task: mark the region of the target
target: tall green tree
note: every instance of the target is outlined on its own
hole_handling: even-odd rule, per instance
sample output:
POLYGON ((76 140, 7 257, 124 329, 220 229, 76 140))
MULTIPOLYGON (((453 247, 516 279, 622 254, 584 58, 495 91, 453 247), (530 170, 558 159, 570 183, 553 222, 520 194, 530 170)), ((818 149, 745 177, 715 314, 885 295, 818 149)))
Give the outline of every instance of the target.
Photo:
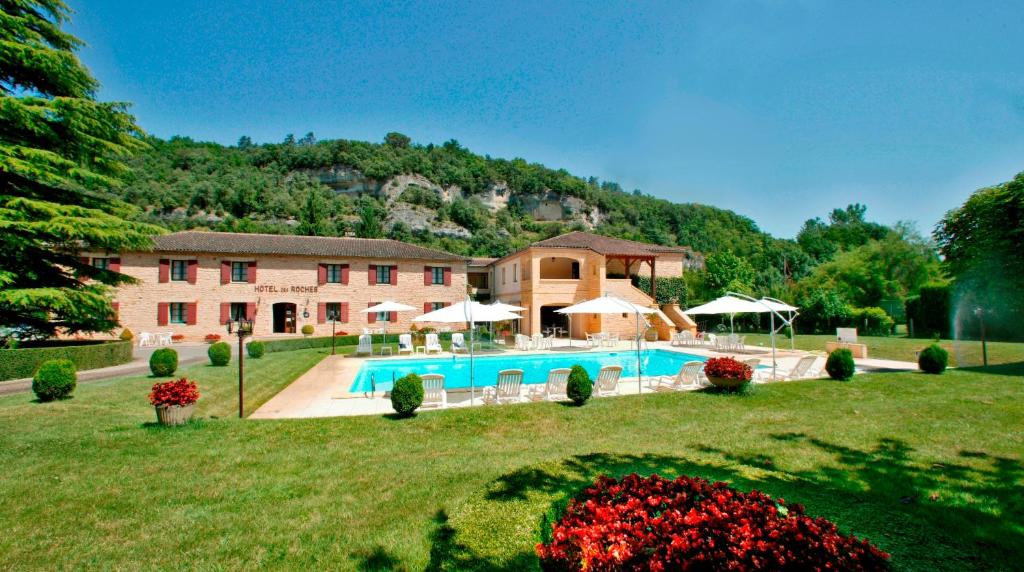
POLYGON ((978 190, 960 207, 949 212, 935 229, 935 237, 944 258, 944 265, 955 284, 955 304, 971 311, 979 307, 989 315, 991 323, 1003 330, 1000 334, 1010 337, 1024 337, 1024 329, 1020 323, 1024 318, 1024 222, 1024 173, 1019 173, 1009 182, 978 190))
POLYGON ((327 201, 319 190, 313 189, 308 190, 305 199, 299 214, 299 220, 298 233, 303 235, 312 236, 325 236, 330 234, 329 226, 327 222, 328 208, 327 201))
POLYGON ((383 225, 381 219, 383 215, 378 209, 374 200, 367 197, 363 197, 360 202, 360 208, 359 213, 360 221, 356 232, 358 237, 365 238, 382 238, 384 235, 383 225))
POLYGON ((140 132, 124 103, 100 102, 94 97, 98 84, 74 54, 82 42, 61 29, 71 13, 61 0, 14 0, 0 2, 0 215, 0 326, 19 326, 41 335, 50 335, 60 328, 68 332, 110 330, 118 325, 111 306, 109 287, 131 281, 120 273, 94 267, 79 258, 83 249, 108 253, 151 248, 151 237, 159 229, 125 220, 132 210, 110 193, 119 187, 128 170, 123 161, 144 146, 138 136, 140 132))
POLYGON ((729 252, 722 252, 707 257, 705 262, 707 286, 712 297, 718 297, 730 291, 748 294, 752 292, 756 274, 752 266, 745 260, 729 252))

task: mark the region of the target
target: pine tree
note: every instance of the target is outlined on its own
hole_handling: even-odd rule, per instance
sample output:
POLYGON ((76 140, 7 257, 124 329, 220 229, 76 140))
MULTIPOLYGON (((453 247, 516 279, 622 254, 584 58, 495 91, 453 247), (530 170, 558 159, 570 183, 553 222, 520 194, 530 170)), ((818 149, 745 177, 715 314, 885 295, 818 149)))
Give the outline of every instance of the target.
POLYGON ((82 250, 114 253, 151 247, 151 236, 159 231, 154 227, 125 220, 133 210, 110 193, 120 185, 128 170, 123 160, 145 146, 126 104, 96 101, 97 82, 74 55, 82 41, 60 29, 71 13, 61 0, 20 0, 0 3, 3 24, 0 28, 0 271, 0 326, 15 326, 37 335, 51 335, 59 328, 69 333, 84 331, 109 331, 118 325, 111 306, 110 286, 131 282, 131 278, 112 271, 95 268, 78 258, 82 250))
POLYGON ((310 236, 325 236, 329 234, 327 223, 327 202, 321 193, 316 189, 310 189, 307 193, 304 203, 299 214, 299 225, 297 230, 298 234, 310 236))

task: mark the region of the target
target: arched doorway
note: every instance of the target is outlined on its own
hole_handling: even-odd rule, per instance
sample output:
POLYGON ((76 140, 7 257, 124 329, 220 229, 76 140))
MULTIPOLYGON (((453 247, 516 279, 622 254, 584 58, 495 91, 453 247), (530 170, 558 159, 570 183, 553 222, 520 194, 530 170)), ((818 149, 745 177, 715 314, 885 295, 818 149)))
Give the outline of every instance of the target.
POLYGON ((273 321, 273 333, 296 333, 296 304, 287 302, 274 303, 272 307, 273 321))

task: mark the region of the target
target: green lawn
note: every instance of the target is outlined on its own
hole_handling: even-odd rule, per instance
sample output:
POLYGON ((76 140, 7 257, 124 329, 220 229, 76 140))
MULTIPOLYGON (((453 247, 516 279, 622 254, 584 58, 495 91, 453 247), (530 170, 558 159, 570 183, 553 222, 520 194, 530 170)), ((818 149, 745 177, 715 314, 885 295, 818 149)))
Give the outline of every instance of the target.
MULTIPOLYGON (((867 344, 869 357, 916 362, 916 352, 933 343, 933 340, 895 336, 890 337, 858 336, 859 342, 867 344)), ((982 354, 981 343, 977 341, 964 341, 940 340, 940 345, 950 352, 950 365, 978 366, 982 364, 982 354)), ((988 342, 988 355, 990 364, 1002 364, 1024 361, 1024 343, 1002 342, 988 342)), ((826 341, 835 341, 835 335, 804 335, 798 333, 795 339, 795 349, 824 352, 826 341)), ((746 344, 770 346, 770 337, 766 334, 741 334, 746 336, 746 344)), ((778 347, 790 348, 790 340, 779 335, 776 342, 778 347)))
MULTIPOLYGON (((0 398, 0 560, 5 568, 53 570, 92 567, 108 569, 464 569, 518 569, 535 567, 532 548, 545 512, 599 473, 698 474, 804 503, 809 513, 834 519, 842 530, 866 537, 893 554, 893 563, 900 569, 1011 569, 1024 559, 1024 433, 1024 369, 1018 364, 983 373, 961 369, 938 377, 915 373, 862 376, 847 384, 825 380, 755 387, 748 395, 666 394, 593 400, 581 409, 551 403, 428 412, 403 421, 379 417, 267 421, 235 420, 234 367, 187 366, 183 371, 201 384, 203 420, 182 428, 157 428, 146 395, 153 379, 134 377, 82 385, 72 400, 40 405, 25 394, 0 398)), ((330 350, 300 350, 248 361, 250 410, 330 350)))

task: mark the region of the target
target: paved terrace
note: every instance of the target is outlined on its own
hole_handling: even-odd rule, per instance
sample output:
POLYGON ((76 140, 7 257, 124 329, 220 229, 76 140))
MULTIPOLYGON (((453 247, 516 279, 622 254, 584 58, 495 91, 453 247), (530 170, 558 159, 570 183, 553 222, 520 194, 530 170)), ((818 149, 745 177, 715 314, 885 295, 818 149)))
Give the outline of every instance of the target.
MULTIPOLYGON (((352 393, 348 391, 364 362, 370 359, 376 360, 397 359, 389 357, 357 358, 350 356, 335 355, 327 357, 250 415, 250 419, 276 419, 393 414, 390 398, 379 390, 372 398, 363 393, 352 393)), ((771 365, 771 348, 761 346, 747 346, 743 352, 724 352, 702 347, 673 347, 667 342, 651 342, 648 347, 708 357, 717 357, 728 355, 746 358, 760 358, 763 365, 771 365)), ((917 364, 888 360, 856 359, 858 371, 883 371, 916 370, 917 364)), ((777 348, 776 353, 779 373, 789 371, 801 357, 810 353, 820 356, 815 368, 824 368, 825 352, 806 352, 777 348)), ((471 406, 470 392, 466 388, 448 391, 448 408, 471 406)), ((565 350, 567 363, 571 362, 567 340, 557 340, 554 349, 526 351, 508 350, 505 354, 550 354, 565 350)), ((638 391, 637 378, 621 378, 618 386, 620 395, 635 395, 638 391)), ((482 405, 482 386, 493 385, 494 381, 479 379, 476 394, 475 405, 482 405)), ((525 383, 545 380, 524 380, 522 392, 524 402, 529 401, 530 387, 543 387, 525 383)), ((605 351, 610 348, 580 349, 586 342, 573 340, 574 351, 605 351)), ((649 378, 645 376, 641 393, 653 393, 647 385, 649 378)), ((627 343, 623 343, 618 350, 628 351, 627 343)), ((435 359, 439 356, 431 356, 419 359, 435 359)), ((442 357, 452 355, 446 352, 442 357)))

